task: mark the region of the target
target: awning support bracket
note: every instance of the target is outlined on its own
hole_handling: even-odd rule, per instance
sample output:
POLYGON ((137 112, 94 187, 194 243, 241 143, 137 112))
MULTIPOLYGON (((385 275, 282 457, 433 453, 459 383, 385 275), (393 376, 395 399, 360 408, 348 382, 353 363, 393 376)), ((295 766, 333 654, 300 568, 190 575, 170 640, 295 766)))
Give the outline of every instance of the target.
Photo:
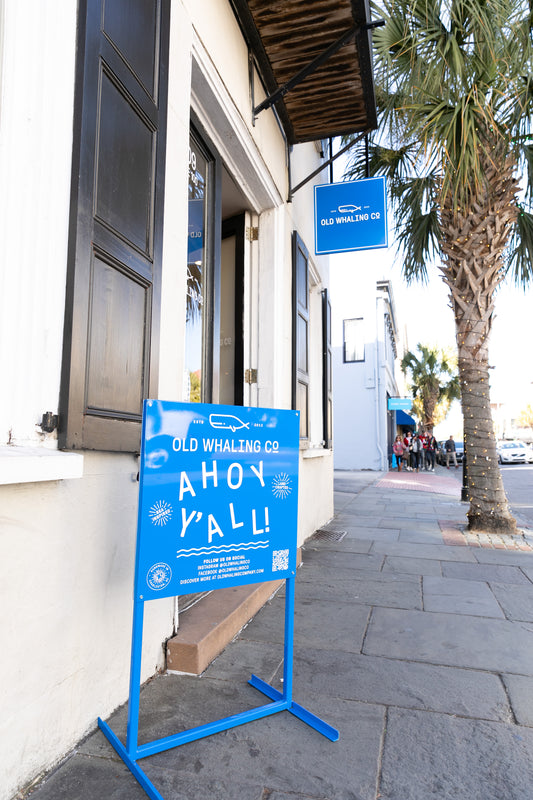
MULTIPOLYGON (((361 133, 333 156, 323 163, 303 180, 294 187, 290 186, 290 177, 291 173, 289 168, 289 185, 288 202, 292 202, 292 198, 297 191, 305 185, 317 175, 331 164, 340 156, 349 150, 363 138, 369 135, 370 130, 366 130, 361 133)), ((289 159, 290 157, 290 150, 289 152, 289 159)))
POLYGON ((253 107, 252 120, 255 125, 255 120, 261 111, 266 110, 283 98, 286 94, 310 75, 320 66, 335 54, 355 36, 356 36, 362 31, 366 31, 384 25, 385 21, 383 19, 365 23, 362 25, 355 25, 346 32, 340 37, 321 54, 314 59, 305 67, 301 70, 292 78, 270 95, 257 106, 253 107))

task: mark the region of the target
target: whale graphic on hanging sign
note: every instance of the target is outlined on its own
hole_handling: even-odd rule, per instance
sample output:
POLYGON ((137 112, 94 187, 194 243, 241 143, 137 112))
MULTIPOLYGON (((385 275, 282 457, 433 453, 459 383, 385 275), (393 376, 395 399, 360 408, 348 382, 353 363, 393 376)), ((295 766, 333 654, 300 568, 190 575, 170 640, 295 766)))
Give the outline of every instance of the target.
POLYGON ((361 211, 361 206, 357 206, 353 204, 349 204, 345 205, 342 205, 338 207, 338 212, 341 213, 345 213, 361 211))
POLYGON ((209 417, 209 421, 212 427, 218 429, 225 429, 235 431, 241 428, 249 428, 250 423, 244 422, 237 417, 232 415, 218 414, 211 414, 209 417))

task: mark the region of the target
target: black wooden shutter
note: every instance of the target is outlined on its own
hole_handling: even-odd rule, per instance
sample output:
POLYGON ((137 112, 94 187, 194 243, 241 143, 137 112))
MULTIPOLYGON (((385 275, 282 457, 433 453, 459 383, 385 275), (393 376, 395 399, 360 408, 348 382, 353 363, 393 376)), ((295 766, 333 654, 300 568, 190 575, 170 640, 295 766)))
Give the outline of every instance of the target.
POLYGON ((292 245, 293 263, 293 385, 292 408, 300 410, 300 438, 305 439, 309 438, 309 267, 309 257, 308 252, 302 240, 297 232, 293 231, 292 245))
POLYGON ((169 0, 80 0, 74 131, 71 213, 59 430, 60 447, 135 452, 139 446, 143 398, 156 393, 161 271, 169 15, 169 0))

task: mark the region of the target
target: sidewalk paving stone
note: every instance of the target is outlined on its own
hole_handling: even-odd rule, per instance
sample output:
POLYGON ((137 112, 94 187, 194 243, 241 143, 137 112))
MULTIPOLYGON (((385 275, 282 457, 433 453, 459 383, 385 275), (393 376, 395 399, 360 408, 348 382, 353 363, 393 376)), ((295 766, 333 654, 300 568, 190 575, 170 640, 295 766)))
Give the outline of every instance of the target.
POLYGON ((360 528, 368 528, 372 529, 377 527, 377 516, 367 515, 364 516, 353 513, 349 514, 345 512, 335 516, 335 525, 341 528, 349 527, 356 531, 360 528))
POLYGON ((423 602, 425 611, 440 612, 452 614, 461 614, 506 619, 504 614, 494 595, 485 583, 443 577, 423 576, 423 602))
MULTIPOLYGON (((349 532, 341 538, 342 544, 338 543, 338 549, 344 552, 363 554, 369 554, 373 544, 373 540, 369 537, 368 539, 351 537, 349 532)), ((322 539, 314 537, 306 546, 306 548, 312 547, 317 550, 321 549, 327 552, 336 546, 335 540, 328 540, 326 536, 322 539)), ((344 534, 344 530, 336 529, 329 529, 330 531, 337 530, 344 534)))
POLYGON ((442 569, 440 561, 413 557, 386 556, 382 571, 403 574, 412 574, 420 576, 432 575, 438 577, 442 577, 442 569))
POLYGON ((525 623, 517 623, 499 619, 491 619, 461 616, 460 623, 454 614, 375 607, 365 641, 363 652, 370 655, 492 671, 526 675, 533 674, 533 628, 525 623))
POLYGON ((226 647, 218 657, 213 661, 202 675, 200 680, 212 679, 240 682, 249 680, 251 674, 257 674, 264 680, 271 682, 283 661, 283 652, 278 643, 248 640, 242 634, 230 647, 226 647))
MULTIPOLYGON (((407 660, 403 661, 352 654, 339 649, 320 654, 319 662, 323 669, 316 668, 318 654, 312 649, 298 647, 295 651, 294 670, 294 691, 297 698, 309 698, 309 705, 314 696, 320 695, 429 711, 436 711, 468 717, 510 722, 512 718, 511 708, 502 682, 498 676, 480 671, 430 665, 407 660)), ((279 667, 278 677, 282 674, 279 667)))
POLYGON ((314 560, 311 555, 313 550, 304 551, 304 562, 298 573, 298 577, 311 573, 315 579, 321 576, 327 577, 329 573, 334 573, 339 576, 339 580, 345 579, 349 581, 355 570, 361 572, 363 571, 370 575, 374 572, 381 572, 385 556, 381 553, 372 552, 364 553, 343 552, 332 547, 320 551, 320 558, 314 560))
MULTIPOLYGON (((295 630, 294 637, 296 645, 328 649, 336 646, 340 638, 345 643, 346 649, 356 653, 360 652, 368 621, 370 610, 363 605, 358 606, 346 601, 336 602, 329 599, 317 604, 315 599, 301 597, 299 591, 296 598, 294 620, 295 630)), ((285 603, 283 597, 277 597, 259 611, 253 622, 242 631, 241 638, 247 640, 284 643, 284 613, 285 603)), ((283 656, 282 649, 279 655, 283 656)))
POLYGON ((348 532, 347 539, 352 540, 365 540, 370 542, 379 541, 398 542, 400 535, 400 529, 386 529, 357 527, 348 532))
POLYGON ((473 564, 477 564, 473 551, 468 548, 447 546, 443 544, 417 544, 401 542, 391 543, 376 541, 371 552, 378 554, 383 554, 389 556, 398 556, 424 558, 435 560, 454 562, 469 562, 473 564))
POLYGON ((399 543, 418 544, 429 544, 433 543, 441 546, 443 541, 441 527, 437 524, 430 527, 426 522, 423 527, 404 527, 400 528, 399 543))
POLYGON ((479 581, 487 581, 505 583, 513 585, 522 585, 530 587, 533 585, 518 566, 509 566, 494 564, 443 563, 443 576, 451 578, 456 578, 464 580, 479 581))
POLYGON ((518 723, 524 726, 533 727, 533 678, 527 676, 503 674, 502 678, 507 690, 510 700, 513 712, 518 723))
POLYGON ((497 583, 490 582, 489 586, 494 595, 502 608, 507 619, 512 620, 528 622, 533 622, 533 585, 527 586, 520 586, 497 583))
POLYGON ((531 567, 521 566, 521 571, 525 574, 529 581, 533 584, 533 567, 531 567))
POLYGON ((270 716, 148 758, 143 763, 149 776, 154 775, 154 783, 164 769, 168 777, 167 788, 163 795, 180 799, 180 780, 197 781, 200 794, 185 796, 193 798, 208 798, 210 782, 217 778, 224 781, 225 793, 220 795, 226 799, 254 796, 240 790, 259 781, 265 789, 334 800, 375 800, 375 789, 385 712, 380 706, 330 698, 316 697, 306 708, 340 731, 338 742, 330 742, 287 711, 270 716), (312 768, 302 768, 304 763, 312 768))
POLYGON ((74 752, 38 789, 31 797, 38 796, 39 800, 58 800, 58 798, 69 798, 73 800, 95 800, 95 798, 109 798, 109 800, 146 800, 147 795, 134 778, 129 770, 122 761, 111 758, 94 757, 74 752))
POLYGON ((352 570, 363 570, 371 572, 375 571, 379 572, 383 564, 384 556, 380 554, 372 553, 361 554, 344 552, 340 549, 333 548, 319 552, 310 546, 304 548, 302 556, 303 563, 301 569, 301 574, 304 575, 308 569, 315 567, 322 569, 346 570, 349 575, 352 570))
MULTIPOLYGON (((474 551, 475 559, 479 564, 492 564, 508 566, 519 566, 523 572, 527 574, 528 568, 533 574, 533 553, 509 550, 480 549, 474 551)), ((533 580, 533 576, 530 576, 530 580, 533 580)))
POLYGON ((420 582, 416 576, 405 575, 405 579, 389 573, 388 575, 381 573, 375 578, 363 574, 356 580, 340 580, 335 571, 330 570, 328 574, 321 574, 320 582, 308 573, 299 582, 296 592, 299 599, 310 598, 319 601, 325 601, 334 598, 340 601, 344 600, 354 605, 377 606, 405 609, 422 609, 422 598, 420 582))
POLYGON ((451 716, 392 708, 388 717, 379 797, 383 800, 464 800, 523 800, 530 797, 533 784, 533 762, 531 755, 533 744, 533 731, 508 724, 457 718, 451 716))

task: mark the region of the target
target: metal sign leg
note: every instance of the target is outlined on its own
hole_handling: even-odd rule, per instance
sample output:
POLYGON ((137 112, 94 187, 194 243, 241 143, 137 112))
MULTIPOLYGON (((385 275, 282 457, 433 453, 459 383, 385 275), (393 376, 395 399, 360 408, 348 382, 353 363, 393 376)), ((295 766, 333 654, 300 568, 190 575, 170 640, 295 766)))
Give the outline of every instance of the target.
POLYGON ((283 693, 279 691, 253 674, 248 683, 273 700, 284 700, 287 704, 287 710, 330 740, 330 741, 338 741, 340 732, 292 700, 293 670, 294 617, 295 577, 289 577, 286 581, 285 623, 284 662, 284 682, 283 693))
POLYGON ((139 746, 138 740, 142 643, 144 608, 144 601, 134 600, 130 685, 126 745, 125 747, 105 721, 98 719, 98 725, 110 743, 148 795, 153 800, 165 800, 136 762, 143 758, 248 722, 286 710, 332 741, 336 741, 340 738, 337 730, 292 700, 293 670, 294 616, 295 578, 291 577, 286 580, 284 663, 284 682, 282 693, 253 674, 249 683, 272 700, 269 704, 260 707, 139 746))

